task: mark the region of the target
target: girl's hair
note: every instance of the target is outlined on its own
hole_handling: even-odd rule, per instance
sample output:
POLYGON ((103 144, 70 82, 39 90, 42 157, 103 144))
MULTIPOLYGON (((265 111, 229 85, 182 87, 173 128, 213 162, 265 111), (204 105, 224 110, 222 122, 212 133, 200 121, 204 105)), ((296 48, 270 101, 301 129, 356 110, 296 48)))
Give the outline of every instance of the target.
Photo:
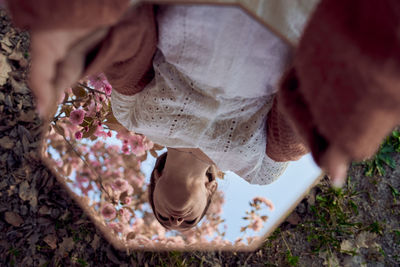
MULTIPOLYGON (((161 225, 167 228, 163 221, 159 220, 158 216, 155 213, 154 196, 154 192, 156 183, 154 175, 154 171, 157 170, 159 174, 161 174, 165 166, 166 161, 167 157, 167 152, 165 152, 157 158, 155 166, 151 174, 150 181, 150 185, 148 190, 148 194, 149 202, 150 204, 155 217, 161 225)), ((215 168, 210 168, 208 172, 207 170, 207 175, 210 182, 216 179, 217 175, 215 168)), ((212 198, 214 193, 213 194, 209 196, 206 206, 200 218, 199 223, 201 220, 205 215, 211 203, 212 198)))

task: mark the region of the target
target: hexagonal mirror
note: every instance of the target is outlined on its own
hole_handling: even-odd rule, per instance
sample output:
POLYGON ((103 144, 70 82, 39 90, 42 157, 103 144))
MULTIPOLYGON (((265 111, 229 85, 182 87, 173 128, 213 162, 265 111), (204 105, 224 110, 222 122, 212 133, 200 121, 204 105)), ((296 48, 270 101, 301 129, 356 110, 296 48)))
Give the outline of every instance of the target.
MULTIPOLYGON (((277 227, 317 181, 321 171, 314 163, 310 155, 306 154, 296 161, 276 162, 266 154, 267 136, 267 120, 274 103, 274 98, 281 77, 290 61, 292 49, 290 44, 295 44, 313 5, 303 5, 295 21, 289 20, 285 7, 289 1, 217 1, 191 1, 192 5, 166 4, 174 1, 150 1, 155 4, 154 17, 158 32, 158 43, 152 59, 152 76, 138 93, 128 94, 113 83, 119 71, 103 73, 86 77, 65 91, 47 131, 43 144, 43 159, 108 240, 118 249, 181 250, 205 249, 210 250, 255 250, 271 232, 277 227)), ((133 10, 139 7, 134 1, 133 10)))

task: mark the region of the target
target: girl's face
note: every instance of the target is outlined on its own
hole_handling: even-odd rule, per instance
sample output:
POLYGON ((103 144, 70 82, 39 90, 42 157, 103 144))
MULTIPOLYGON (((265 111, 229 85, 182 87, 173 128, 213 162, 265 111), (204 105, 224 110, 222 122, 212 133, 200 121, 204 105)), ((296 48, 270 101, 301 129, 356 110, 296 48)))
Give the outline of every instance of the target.
POLYGON ((204 183, 196 183, 191 186, 187 187, 183 184, 179 184, 169 183, 165 177, 161 176, 156 184, 154 192, 154 202, 156 215, 166 228, 180 230, 188 229, 196 225, 200 220, 206 207, 209 196, 208 192, 204 183))
POLYGON ((199 157, 203 154, 195 155, 186 151, 169 150, 165 165, 160 174, 157 169, 153 172, 155 181, 155 186, 153 195, 154 211, 156 217, 166 228, 180 230, 188 229, 196 225, 201 219, 209 202, 210 198, 217 188, 217 183, 209 171, 211 164, 199 157))

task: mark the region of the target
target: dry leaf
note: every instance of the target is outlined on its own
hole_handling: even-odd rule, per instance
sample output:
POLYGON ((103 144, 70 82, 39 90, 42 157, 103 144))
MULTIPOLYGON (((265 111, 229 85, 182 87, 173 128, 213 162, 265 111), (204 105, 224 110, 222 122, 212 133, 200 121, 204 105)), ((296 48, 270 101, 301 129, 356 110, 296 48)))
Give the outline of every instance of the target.
POLYGON ((11 139, 7 136, 6 136, 2 138, 0 138, 0 147, 1 147, 5 149, 12 149, 14 146, 15 145, 13 140, 11 139))
POLYGON ((319 252, 319 257, 324 260, 323 265, 326 266, 340 266, 338 256, 337 258, 336 254, 328 253, 330 252, 324 251, 326 252, 319 252))
POLYGON ((345 240, 341 242, 341 244, 340 248, 341 252, 349 254, 349 252, 353 252, 353 251, 357 250, 355 247, 353 242, 349 240, 345 240))
POLYGON ((26 181, 25 181, 21 183, 19 187, 19 196, 23 201, 30 200, 31 197, 29 196, 31 195, 30 190, 30 186, 28 182, 26 181))
POLYGON ((70 252, 73 248, 75 244, 74 243, 73 238, 69 237, 67 238, 63 238, 62 244, 61 242, 59 245, 59 250, 63 255, 66 252, 70 252))
POLYGON ((23 59, 23 56, 21 52, 18 52, 14 50, 8 57, 11 61, 12 60, 17 61, 21 59, 22 57, 23 59))
POLYGON ((99 246, 100 237, 96 234, 95 233, 93 241, 91 243, 92 248, 95 250, 97 250, 97 249, 99 246))
POLYGON ((16 227, 18 227, 24 222, 23 220, 17 213, 13 212, 5 212, 5 218, 6 222, 7 222, 12 225, 16 227))
POLYGON ((48 244, 51 249, 56 249, 57 247, 57 237, 54 235, 48 235, 42 240, 47 244, 48 244))
POLYGON ((12 77, 10 77, 10 81, 15 93, 22 94, 27 94, 31 91, 30 90, 23 82, 18 82, 12 77))
POLYGON ((7 82, 8 74, 11 70, 12 70, 10 65, 8 64, 6 56, 5 56, 2 54, 0 54, 0 86, 2 86, 7 82))
POLYGON ((297 225, 301 220, 300 216, 295 212, 293 212, 287 217, 286 221, 293 225, 297 225))
POLYGON ((81 219, 79 220, 74 223, 75 225, 79 225, 87 222, 87 220, 81 219))
POLYGON ((1 40, 1 44, 0 45, 2 50, 3 50, 8 54, 12 53, 13 51, 11 47, 12 45, 8 37, 7 36, 5 37, 1 40))
POLYGON ((37 205, 37 191, 35 188, 31 188, 28 182, 26 180, 19 185, 19 197, 24 201, 30 200, 30 205, 35 209, 37 205))
POLYGON ((10 36, 14 36, 15 34, 15 33, 12 29, 9 33, 8 31, 5 36, 4 35, 0 42, 2 46, 8 46, 9 48, 13 46, 13 45, 9 38, 10 36))
POLYGON ((50 214, 50 212, 49 208, 45 205, 44 205, 41 207, 40 208, 38 212, 40 215, 46 215, 50 214))
POLYGON ((27 112, 23 111, 21 112, 19 117, 18 120, 24 122, 33 122, 35 120, 36 116, 35 112, 34 110, 30 110, 27 112))
POLYGON ((357 235, 355 243, 358 248, 368 248, 371 244, 375 243, 373 242, 376 238, 378 236, 374 233, 368 232, 369 231, 364 231, 357 235))

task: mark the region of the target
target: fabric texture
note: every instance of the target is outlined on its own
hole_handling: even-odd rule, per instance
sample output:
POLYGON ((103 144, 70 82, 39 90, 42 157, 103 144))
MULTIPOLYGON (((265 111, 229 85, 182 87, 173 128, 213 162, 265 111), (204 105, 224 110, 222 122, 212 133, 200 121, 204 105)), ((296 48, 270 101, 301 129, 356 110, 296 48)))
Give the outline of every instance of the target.
POLYGON ((312 150, 313 156, 319 165, 326 168, 331 160, 329 152, 333 150, 339 151, 350 160, 362 160, 372 155, 378 148, 381 141, 395 126, 400 124, 400 37, 398 33, 400 28, 400 2, 395 0, 369 1, 324 0, 317 8, 305 30, 294 58, 294 68, 287 73, 278 97, 283 112, 290 120, 312 150))
POLYGON ((104 72, 112 86, 122 94, 131 95, 141 91, 154 77, 154 72, 152 66, 152 60, 156 50, 157 40, 157 28, 154 13, 154 7, 151 5, 138 5, 134 8, 130 8, 116 25, 112 26, 104 39, 93 52, 93 58, 88 58, 88 65, 85 71, 85 75, 104 72))
POLYGON ((288 119, 286 114, 282 113, 282 107, 279 105, 277 97, 276 99, 275 97, 273 105, 268 115, 267 122, 267 143, 266 152, 269 157, 275 161, 281 162, 290 161, 294 161, 299 160, 301 156, 302 156, 309 152, 309 150, 305 145, 304 141, 296 131, 294 127, 288 119))
POLYGON ((10 9, 15 25, 23 29, 36 30, 63 29, 76 29, 98 27, 111 25, 117 23, 120 18, 130 6, 130 0, 56 0, 7 0, 7 7, 10 9))
POLYGON ((129 97, 114 91, 112 95, 112 106, 115 117, 128 129, 145 135, 155 142, 170 147, 185 147, 200 148, 223 170, 231 170, 251 183, 260 184, 268 184, 281 175, 287 166, 287 162, 275 162, 266 155, 265 150, 267 138, 266 129, 266 119, 273 102, 273 98, 281 74, 285 68, 290 55, 290 48, 261 25, 256 22, 241 10, 233 7, 191 6, 169 6, 160 8, 157 18, 159 29, 159 49, 153 61, 155 79, 139 93, 129 97))

